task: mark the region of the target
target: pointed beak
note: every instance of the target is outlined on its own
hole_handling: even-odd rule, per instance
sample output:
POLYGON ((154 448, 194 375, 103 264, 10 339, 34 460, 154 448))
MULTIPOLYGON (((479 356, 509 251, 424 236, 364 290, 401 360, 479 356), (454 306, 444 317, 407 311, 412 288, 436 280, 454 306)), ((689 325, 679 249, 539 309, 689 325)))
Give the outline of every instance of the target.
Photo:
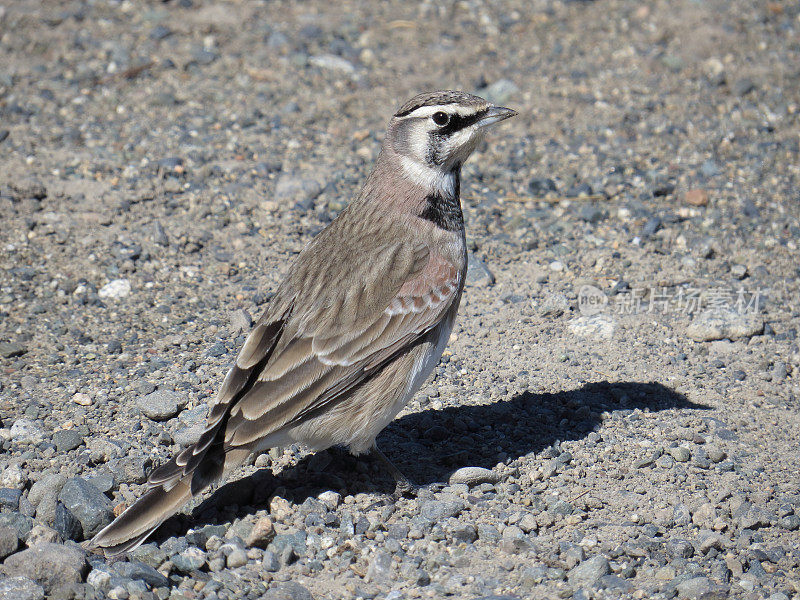
POLYGON ((496 106, 490 106, 486 113, 477 123, 479 127, 483 128, 512 117, 518 114, 516 111, 508 108, 496 106))

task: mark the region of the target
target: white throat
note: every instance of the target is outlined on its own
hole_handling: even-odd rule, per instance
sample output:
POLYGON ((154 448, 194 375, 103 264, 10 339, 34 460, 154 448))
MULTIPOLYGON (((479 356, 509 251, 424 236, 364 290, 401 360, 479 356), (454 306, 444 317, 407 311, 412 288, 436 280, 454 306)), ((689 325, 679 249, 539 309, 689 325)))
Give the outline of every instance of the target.
POLYGON ((407 156, 400 156, 402 171, 405 177, 414 183, 435 192, 441 193, 454 198, 456 191, 456 175, 455 171, 445 171, 427 166, 407 156))

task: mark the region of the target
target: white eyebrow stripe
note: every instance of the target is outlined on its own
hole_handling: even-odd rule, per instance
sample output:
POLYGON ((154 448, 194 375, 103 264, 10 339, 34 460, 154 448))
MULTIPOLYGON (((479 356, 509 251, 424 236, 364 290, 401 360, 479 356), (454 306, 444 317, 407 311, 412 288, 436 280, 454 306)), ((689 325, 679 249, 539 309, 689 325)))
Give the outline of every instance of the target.
POLYGON ((396 118, 400 119, 417 118, 424 118, 432 116, 435 112, 444 112, 450 114, 458 114, 462 116, 471 116, 486 108, 482 106, 464 106, 456 104, 445 104, 441 105, 423 106, 416 109, 406 115, 396 118))

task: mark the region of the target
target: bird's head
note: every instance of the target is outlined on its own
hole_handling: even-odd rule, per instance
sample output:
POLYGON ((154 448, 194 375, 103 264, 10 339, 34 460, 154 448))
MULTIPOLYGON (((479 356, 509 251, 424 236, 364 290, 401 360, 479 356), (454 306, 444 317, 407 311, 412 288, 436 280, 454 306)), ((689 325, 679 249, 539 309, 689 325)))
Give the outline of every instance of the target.
POLYGON ((486 127, 515 115, 516 111, 504 107, 494 106, 482 98, 465 92, 455 91, 437 91, 419 94, 404 104, 393 116, 388 127, 385 147, 398 156, 405 175, 420 185, 436 188, 446 188, 455 173, 475 149, 483 137, 486 127))

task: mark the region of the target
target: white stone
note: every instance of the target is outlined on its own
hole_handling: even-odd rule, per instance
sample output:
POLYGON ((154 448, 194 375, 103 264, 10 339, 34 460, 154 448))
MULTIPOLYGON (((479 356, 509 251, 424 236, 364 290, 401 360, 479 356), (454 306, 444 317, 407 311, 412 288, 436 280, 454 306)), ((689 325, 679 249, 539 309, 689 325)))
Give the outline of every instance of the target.
POLYGON ((0 477, 0 486, 7 488, 20 490, 24 488, 28 480, 28 478, 24 471, 18 466, 11 466, 5 469, 0 477))
POLYGON ((43 431, 39 424, 29 419, 19 419, 12 424, 10 431, 11 438, 20 443, 36 443, 41 442, 44 436, 43 431))
POLYGON ((581 316, 574 319, 568 323, 568 327, 571 332, 578 337, 583 338, 592 338, 596 339, 607 340, 612 338, 617 326, 615 319, 609 315, 601 314, 596 314, 588 316, 581 316))
POLYGON ((318 499, 322 502, 328 507, 332 510, 334 510, 341 504, 342 498, 341 494, 333 491, 328 490, 323 492, 318 495, 318 499))
POLYGON ((116 300, 124 298, 130 295, 131 291, 131 286, 128 279, 117 279, 111 281, 98 290, 98 296, 101 298, 106 298, 116 300))
POLYGON ((90 406, 92 403, 92 398, 88 394, 82 393, 77 393, 73 395, 72 400, 74 403, 83 406, 90 406))

